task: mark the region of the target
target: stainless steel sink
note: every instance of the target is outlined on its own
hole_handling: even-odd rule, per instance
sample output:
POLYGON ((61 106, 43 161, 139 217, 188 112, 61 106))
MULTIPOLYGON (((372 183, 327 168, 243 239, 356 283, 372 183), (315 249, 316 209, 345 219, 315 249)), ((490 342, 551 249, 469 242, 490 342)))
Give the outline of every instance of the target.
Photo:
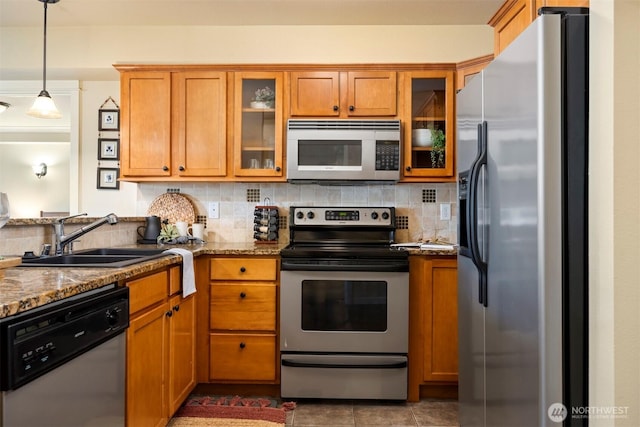
POLYGON ((166 249, 148 249, 126 248, 98 248, 57 256, 52 256, 36 258, 23 258, 21 267, 90 267, 115 268, 127 266, 169 255, 163 253, 166 249))

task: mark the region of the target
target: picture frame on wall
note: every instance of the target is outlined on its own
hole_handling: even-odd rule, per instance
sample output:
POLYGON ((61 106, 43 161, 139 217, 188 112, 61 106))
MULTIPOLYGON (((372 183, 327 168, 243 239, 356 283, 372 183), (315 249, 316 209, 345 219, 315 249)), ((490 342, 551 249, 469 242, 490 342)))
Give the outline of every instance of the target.
POLYGON ((113 138, 98 138, 98 160, 119 160, 119 139, 113 138))
POLYGON ((102 189, 119 190, 119 168, 97 168, 97 189, 102 189))
POLYGON ((100 109, 99 112, 99 124, 98 131, 119 131, 120 124, 119 115, 119 109, 100 109))

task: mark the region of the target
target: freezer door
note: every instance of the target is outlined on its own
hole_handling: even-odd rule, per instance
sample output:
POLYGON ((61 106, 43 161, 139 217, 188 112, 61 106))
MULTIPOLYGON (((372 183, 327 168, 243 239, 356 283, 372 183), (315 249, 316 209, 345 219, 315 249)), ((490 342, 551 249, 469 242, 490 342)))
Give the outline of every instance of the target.
POLYGON ((484 426, 485 413, 484 384, 484 307, 480 302, 479 284, 480 280, 478 269, 472 260, 469 246, 470 232, 469 227, 478 227, 478 224, 471 224, 468 211, 471 192, 469 186, 469 176, 472 165, 478 156, 478 127, 483 121, 482 100, 482 85, 483 77, 481 73, 472 79, 457 96, 457 130, 458 202, 459 213, 458 234, 459 244, 461 249, 458 256, 458 322, 459 344, 459 421, 461 426, 484 426))
POLYGON ((485 71, 485 118, 488 124, 487 193, 491 226, 488 239, 488 305, 485 312, 486 386, 486 426, 539 426, 551 424, 546 412, 552 402, 562 402, 562 356, 561 287, 562 283, 561 192, 561 70, 560 15, 548 15, 535 20, 485 71))

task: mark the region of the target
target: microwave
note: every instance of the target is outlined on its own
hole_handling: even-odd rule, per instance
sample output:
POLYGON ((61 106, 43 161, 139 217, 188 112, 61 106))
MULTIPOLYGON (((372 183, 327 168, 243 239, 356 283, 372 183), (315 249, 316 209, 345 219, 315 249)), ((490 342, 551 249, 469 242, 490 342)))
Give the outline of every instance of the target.
POLYGON ((401 154, 401 125, 399 120, 317 120, 289 119, 287 123, 287 181, 295 183, 342 184, 375 183, 396 183, 400 178, 401 154))

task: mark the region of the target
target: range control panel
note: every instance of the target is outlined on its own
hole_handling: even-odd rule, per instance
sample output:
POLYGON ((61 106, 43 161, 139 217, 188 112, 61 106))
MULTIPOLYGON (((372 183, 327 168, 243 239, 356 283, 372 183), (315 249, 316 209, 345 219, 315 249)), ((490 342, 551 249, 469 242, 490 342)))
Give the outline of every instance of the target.
POLYGON ((360 207, 356 208, 350 207, 291 207, 291 224, 305 226, 334 226, 338 225, 371 226, 392 226, 395 222, 395 211, 393 207, 360 207))

